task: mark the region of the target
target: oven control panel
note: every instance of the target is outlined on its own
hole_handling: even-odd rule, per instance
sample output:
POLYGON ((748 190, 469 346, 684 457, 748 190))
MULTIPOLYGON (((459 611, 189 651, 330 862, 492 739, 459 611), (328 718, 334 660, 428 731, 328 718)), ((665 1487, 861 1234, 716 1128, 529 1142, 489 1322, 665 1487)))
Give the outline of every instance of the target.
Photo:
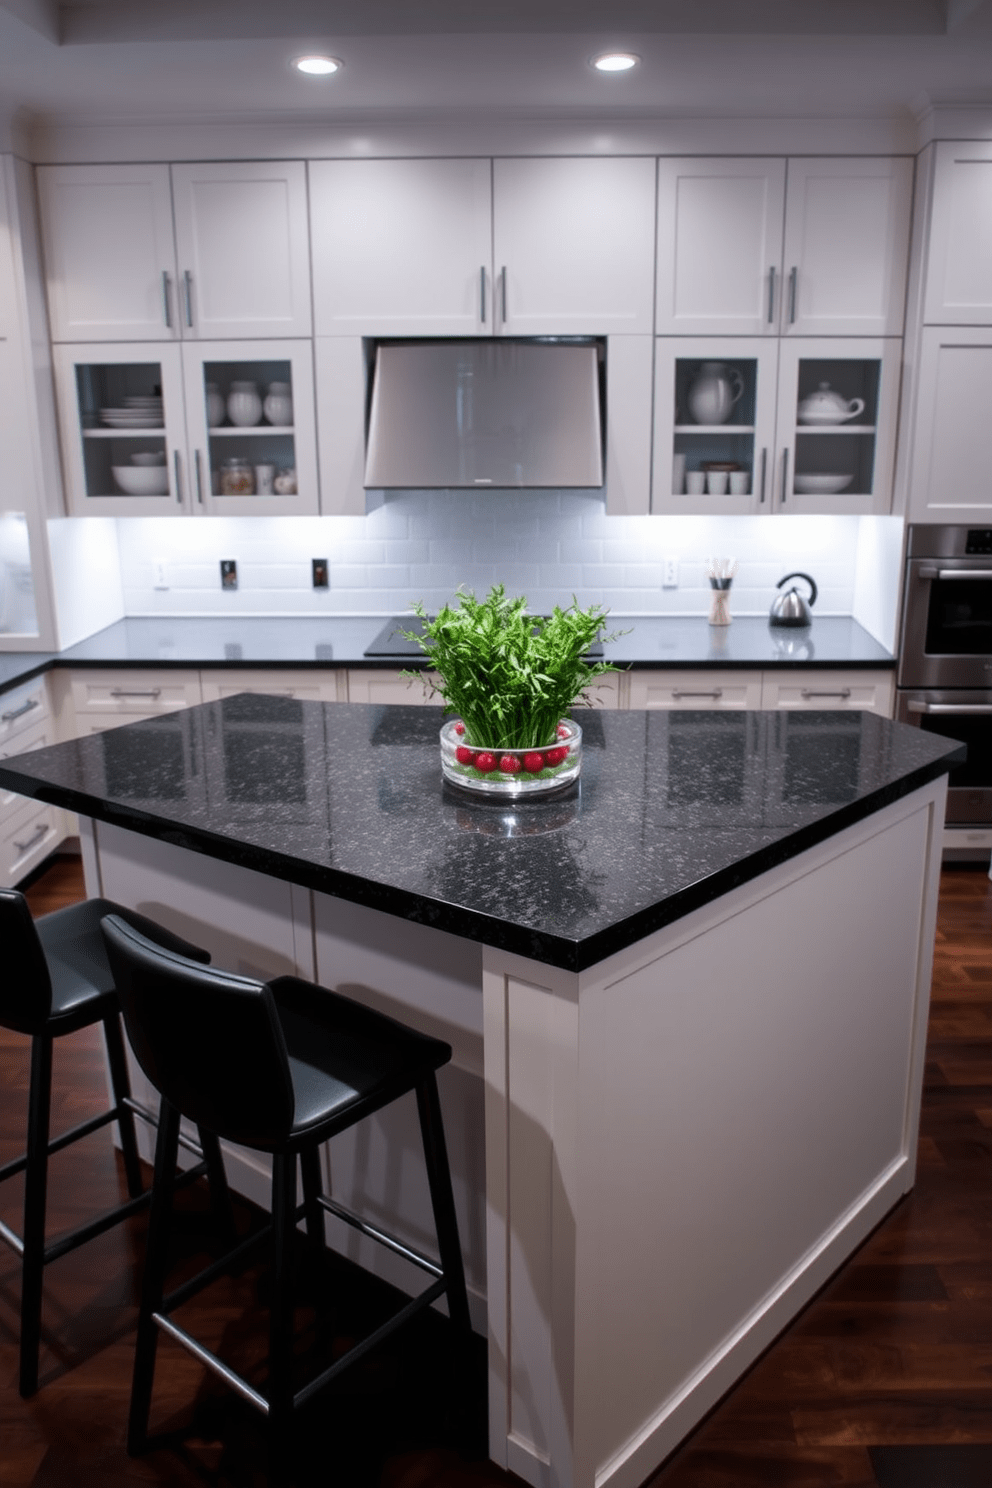
POLYGON ((965 550, 965 555, 992 555, 992 529, 968 529, 965 550))

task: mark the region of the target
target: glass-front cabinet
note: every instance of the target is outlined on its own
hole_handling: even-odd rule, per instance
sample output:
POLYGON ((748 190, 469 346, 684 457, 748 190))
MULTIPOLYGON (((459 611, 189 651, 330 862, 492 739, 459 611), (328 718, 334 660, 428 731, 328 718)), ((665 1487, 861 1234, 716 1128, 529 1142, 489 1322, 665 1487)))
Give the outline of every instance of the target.
POLYGON ((901 346, 899 339, 810 338, 771 342, 757 338, 659 338, 656 342, 654 459, 652 509, 657 512, 704 513, 885 513, 890 508, 901 346))
POLYGON ((201 342, 194 345, 64 345, 54 348, 69 510, 75 515, 315 515, 319 508, 315 447, 313 378, 309 342, 201 342))

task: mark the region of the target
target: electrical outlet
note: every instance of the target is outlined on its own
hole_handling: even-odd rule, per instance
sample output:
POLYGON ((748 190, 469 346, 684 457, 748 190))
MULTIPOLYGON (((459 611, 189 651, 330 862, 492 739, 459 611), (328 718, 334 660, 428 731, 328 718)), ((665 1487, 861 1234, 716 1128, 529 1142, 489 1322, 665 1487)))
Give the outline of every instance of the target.
POLYGON ((317 589, 327 589, 329 585, 328 559, 324 558, 315 558, 311 560, 312 570, 312 588, 317 589))
POLYGON ((679 583, 679 560, 675 557, 666 557, 663 562, 662 588, 677 588, 679 583))
POLYGON ((220 560, 220 566, 221 586, 223 590, 237 590, 238 586, 237 564, 235 560, 220 560))
POLYGON ((156 590, 167 590, 169 585, 166 573, 166 565, 164 560, 157 559, 153 561, 153 585, 156 590))

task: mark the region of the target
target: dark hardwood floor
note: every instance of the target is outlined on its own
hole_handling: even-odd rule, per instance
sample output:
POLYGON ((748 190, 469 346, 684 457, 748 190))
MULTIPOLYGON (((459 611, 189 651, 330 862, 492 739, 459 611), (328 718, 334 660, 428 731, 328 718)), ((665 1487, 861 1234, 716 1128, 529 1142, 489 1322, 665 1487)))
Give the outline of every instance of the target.
MULTIPOLYGON (((942 885, 917 1187, 650 1483, 650 1488, 822 1488, 988 1488, 992 1481, 992 885, 982 872, 944 871, 942 885)), ((144 1221, 133 1221, 47 1268, 40 1392, 23 1403, 16 1390, 18 1262, 0 1248, 0 1484, 7 1488, 101 1488, 105 1485, 262 1485, 262 1428, 253 1414, 172 1344, 162 1344, 153 1413, 160 1440, 145 1458, 132 1462, 122 1450, 144 1221)), ((346 1488, 491 1488, 518 1482, 486 1462, 482 1412, 450 1402, 442 1321, 427 1317, 419 1331, 369 1361, 347 1385, 321 1398, 300 1423, 300 1480, 346 1488)), ((121 1193, 122 1178, 106 1131, 54 1159, 49 1231, 66 1226, 121 1193)), ((185 1324, 233 1358, 262 1360, 265 1344, 250 1324, 265 1276, 252 1270, 217 1285, 185 1308, 185 1324)), ((80 1119, 103 1099, 102 1051, 96 1035, 87 1032, 57 1046, 53 1131, 80 1119)), ((0 1162, 21 1149, 26 1095, 26 1040, 0 1030, 0 1162)), ((331 1313, 330 1348, 341 1349, 387 1301, 384 1290, 342 1265, 336 1278, 349 1301, 331 1313)), ((82 895, 78 860, 56 860, 28 891, 34 913, 45 912, 82 895)), ((189 1192, 179 1248, 187 1263, 204 1254, 210 1236, 204 1198, 189 1192)), ((19 1228, 20 1180, 0 1188, 0 1216, 19 1228)), ((478 1400, 485 1385, 481 1346, 462 1382, 478 1400)), ((305 1331, 317 1313, 304 1305, 298 1318, 305 1331)))

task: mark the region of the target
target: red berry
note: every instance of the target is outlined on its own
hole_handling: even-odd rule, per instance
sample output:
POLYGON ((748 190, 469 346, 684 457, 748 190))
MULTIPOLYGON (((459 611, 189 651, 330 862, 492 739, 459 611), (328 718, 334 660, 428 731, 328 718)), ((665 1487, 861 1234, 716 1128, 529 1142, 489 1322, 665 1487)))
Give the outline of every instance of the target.
POLYGON ((504 754, 500 757, 498 767, 500 772, 506 774, 514 774, 520 771, 521 767, 521 763, 519 757, 513 754, 504 754))
POLYGON ((523 758, 523 768, 525 772, 537 774, 544 766, 544 757, 540 752, 534 751, 530 751, 525 754, 523 758))
POLYGON ((461 737, 465 732, 465 726, 463 722, 457 721, 454 726, 454 732, 461 737))
POLYGON ((557 747, 545 751, 544 757, 547 767, 554 767, 563 763, 567 756, 568 750, 562 747, 557 747))
POLYGON ((568 727, 563 724, 558 724, 556 732, 558 738, 565 739, 569 737, 570 731, 568 727))
POLYGON ((476 769, 481 773, 489 773, 495 770, 497 762, 494 754, 488 751, 484 751, 477 754, 473 762, 476 769))
POLYGON ((458 746, 455 752, 458 763, 465 765, 471 765, 474 761, 474 750, 464 746, 458 746))

